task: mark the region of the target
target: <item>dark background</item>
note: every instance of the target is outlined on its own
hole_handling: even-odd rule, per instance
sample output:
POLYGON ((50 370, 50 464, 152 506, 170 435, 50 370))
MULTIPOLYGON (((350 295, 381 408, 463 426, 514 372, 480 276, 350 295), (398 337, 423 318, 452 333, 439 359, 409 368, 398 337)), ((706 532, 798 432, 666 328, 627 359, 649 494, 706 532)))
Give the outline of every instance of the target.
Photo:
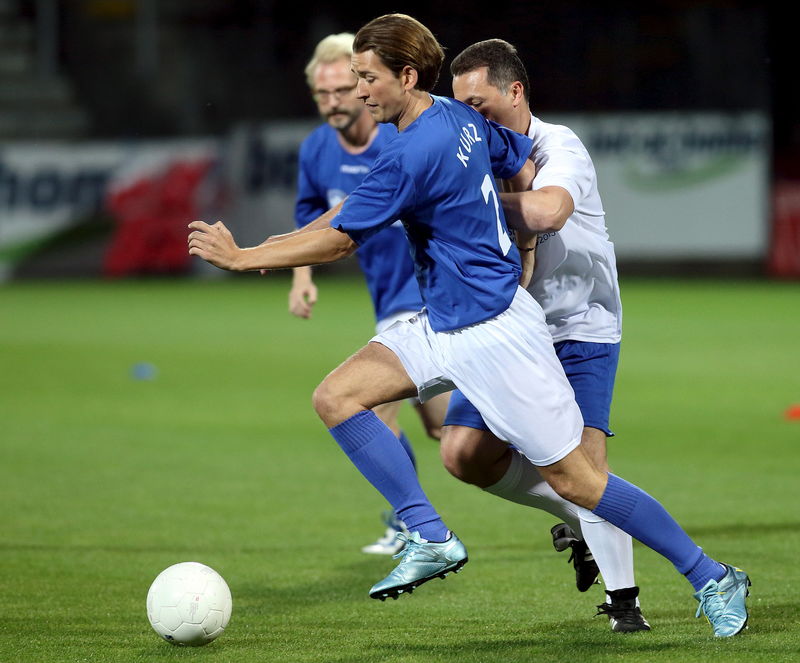
MULTIPOLYGON (((67 0, 59 3, 58 72, 68 79, 88 118, 84 134, 89 137, 138 137, 221 134, 240 122, 315 116, 302 71, 317 41, 330 32, 355 31, 368 20, 393 10, 411 14, 427 25, 446 48, 447 63, 467 44, 493 36, 514 42, 530 72, 534 113, 674 110, 761 110, 773 117, 774 173, 799 176, 800 104, 795 81, 795 26, 789 4, 724 1, 595 2, 568 0, 554 3, 494 1, 481 3, 457 1, 342 4, 312 0, 300 3, 251 0, 163 0, 153 3, 155 20, 154 38, 141 39, 141 4, 135 1, 67 0)), ((21 1, 20 16, 34 18, 36 2, 21 1)), ((445 69, 435 92, 449 94, 449 75, 445 69)))

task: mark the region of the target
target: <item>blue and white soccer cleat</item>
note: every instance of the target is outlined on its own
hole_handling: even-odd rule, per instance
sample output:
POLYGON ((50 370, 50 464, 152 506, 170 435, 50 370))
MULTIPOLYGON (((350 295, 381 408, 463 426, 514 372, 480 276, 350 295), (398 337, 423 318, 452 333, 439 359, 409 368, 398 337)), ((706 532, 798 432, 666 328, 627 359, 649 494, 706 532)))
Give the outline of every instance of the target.
POLYGON ((740 569, 724 564, 727 569, 726 575, 720 581, 709 580, 703 588, 693 595, 699 602, 696 617, 704 614, 711 625, 716 637, 731 637, 741 632, 747 626, 748 616, 746 601, 751 583, 746 573, 740 569))
POLYGON ((405 542, 405 548, 393 557, 402 559, 395 569, 385 578, 373 586, 370 591, 370 598, 383 600, 390 598, 397 599, 401 593, 410 593, 420 585, 436 577, 443 578, 450 572, 457 573, 468 560, 466 548, 453 532, 446 541, 440 543, 426 541, 420 537, 419 532, 415 531, 409 536, 398 534, 398 538, 405 542))
POLYGON ((396 534, 401 533, 408 536, 408 532, 402 520, 401 521, 393 510, 383 512, 382 519, 386 530, 382 536, 372 543, 362 547, 361 551, 368 554, 390 555, 394 555, 401 551, 405 545, 405 541, 398 538, 396 534))

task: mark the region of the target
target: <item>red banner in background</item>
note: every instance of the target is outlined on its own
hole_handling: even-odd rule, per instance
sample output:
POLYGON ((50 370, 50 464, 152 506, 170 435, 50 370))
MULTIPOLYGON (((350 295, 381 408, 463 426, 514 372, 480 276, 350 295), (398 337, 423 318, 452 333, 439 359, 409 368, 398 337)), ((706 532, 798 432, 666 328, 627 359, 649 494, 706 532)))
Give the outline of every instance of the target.
POLYGON ((783 278, 793 278, 800 277, 800 181, 790 180, 783 180, 775 183, 773 190, 773 222, 771 242, 768 261, 768 271, 771 276, 783 278))
POLYGON ((179 273, 186 272, 190 264, 186 243, 188 222, 200 216, 197 203, 199 188, 211 165, 210 159, 173 162, 154 172, 146 172, 111 190, 106 206, 117 221, 116 231, 105 256, 104 275, 114 277, 133 275, 179 273))

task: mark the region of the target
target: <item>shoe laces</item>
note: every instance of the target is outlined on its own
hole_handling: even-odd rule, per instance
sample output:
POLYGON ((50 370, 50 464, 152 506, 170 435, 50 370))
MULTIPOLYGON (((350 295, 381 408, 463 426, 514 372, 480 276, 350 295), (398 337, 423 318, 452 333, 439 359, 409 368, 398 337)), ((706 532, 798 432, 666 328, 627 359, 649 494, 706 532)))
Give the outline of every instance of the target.
POLYGON ((721 616, 725 610, 725 601, 721 598, 725 593, 718 590, 718 585, 712 585, 703 590, 695 616, 699 618, 701 614, 704 614, 710 622, 713 622, 721 616))
POLYGON ((421 548, 422 544, 413 539, 412 537, 402 532, 397 532, 396 539, 404 542, 404 547, 397 553, 393 555, 393 559, 403 558, 404 562, 406 557, 407 555, 409 560, 413 557, 415 551, 421 548))

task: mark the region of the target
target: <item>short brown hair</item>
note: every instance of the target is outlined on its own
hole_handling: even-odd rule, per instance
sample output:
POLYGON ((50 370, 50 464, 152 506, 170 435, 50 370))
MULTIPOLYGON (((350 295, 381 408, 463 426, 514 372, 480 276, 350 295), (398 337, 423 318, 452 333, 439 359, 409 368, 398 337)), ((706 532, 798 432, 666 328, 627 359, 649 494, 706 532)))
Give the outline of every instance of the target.
POLYGON ((510 86, 517 81, 523 84, 525 99, 530 102, 530 92, 528 75, 524 65, 518 55, 516 48, 507 41, 500 39, 490 39, 472 44, 455 57, 450 66, 451 75, 455 77, 468 73, 482 67, 487 67, 487 82, 500 90, 503 94, 507 93, 510 86))
POLYGON ((395 13, 382 16, 372 20, 360 29, 356 35, 353 46, 354 53, 361 53, 368 50, 372 50, 397 77, 405 66, 409 66, 416 70, 418 77, 416 88, 426 92, 431 91, 436 84, 444 57, 444 50, 428 28, 415 19, 407 15, 395 13))

